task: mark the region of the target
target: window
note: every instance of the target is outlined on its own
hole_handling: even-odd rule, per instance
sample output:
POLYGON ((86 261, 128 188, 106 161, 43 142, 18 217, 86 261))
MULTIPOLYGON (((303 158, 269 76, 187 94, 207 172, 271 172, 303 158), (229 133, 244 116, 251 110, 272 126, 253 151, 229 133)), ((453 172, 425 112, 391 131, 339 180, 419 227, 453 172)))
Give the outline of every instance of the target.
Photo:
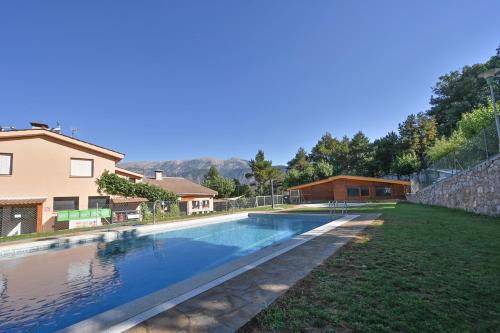
POLYGON ((13 156, 12 154, 4 153, 0 153, 0 175, 12 175, 12 164, 13 156))
POLYGON ((200 206, 200 202, 198 201, 192 201, 192 209, 199 209, 200 206))
POLYGON ((202 207, 204 208, 208 208, 209 206, 209 200, 203 200, 202 203, 202 207))
POLYGON ((93 177, 93 160, 89 159, 82 159, 73 158, 71 159, 70 172, 70 176, 73 177, 93 177))
POLYGON ((357 187, 349 187, 348 186, 347 191, 348 196, 352 197, 356 197, 360 195, 359 192, 359 188, 357 187))
POLYGON ((108 208, 109 206, 109 197, 107 196, 89 196, 88 199, 88 209, 104 208, 108 208))
POLYGON ((391 196, 391 187, 383 186, 376 186, 375 188, 376 196, 391 196))
POLYGON ((53 209, 54 211, 65 210, 78 210, 79 208, 79 197, 54 197, 53 209))
POLYGON ((361 187, 361 196, 369 196, 369 188, 367 187, 361 187))

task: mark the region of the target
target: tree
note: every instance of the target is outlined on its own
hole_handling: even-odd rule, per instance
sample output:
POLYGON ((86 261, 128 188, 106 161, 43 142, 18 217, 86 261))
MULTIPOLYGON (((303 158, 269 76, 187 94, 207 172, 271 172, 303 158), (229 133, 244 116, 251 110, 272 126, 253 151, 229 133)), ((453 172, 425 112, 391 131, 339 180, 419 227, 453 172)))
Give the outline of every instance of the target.
POLYGON ((311 149, 310 159, 315 162, 323 161, 330 162, 332 161, 333 154, 339 145, 339 141, 330 134, 332 133, 326 132, 320 139, 315 146, 311 149))
POLYGON ((398 135, 394 132, 389 132, 387 135, 381 138, 374 141, 373 145, 374 157, 372 165, 373 173, 376 176, 381 176, 393 173, 392 166, 397 156, 400 152, 400 146, 399 139, 398 135))
POLYGON ((409 175, 419 170, 421 166, 419 158, 415 152, 409 152, 398 156, 394 162, 393 168, 395 172, 399 175, 409 175))
POLYGON ((278 180, 278 181, 283 179, 283 176, 280 170, 277 169, 272 166, 272 161, 266 159, 263 151, 259 149, 254 159, 250 160, 249 165, 252 171, 252 173, 248 176, 253 176, 257 184, 257 190, 258 194, 262 195, 266 193, 271 179, 278 180))
POLYGON ((350 141, 349 146, 349 156, 348 161, 349 169, 349 173, 353 175, 364 176, 369 176, 371 168, 370 167, 373 160, 372 148, 370 142, 369 138, 363 133, 359 130, 353 137, 350 141))
POLYGON ((434 144, 437 138, 437 126, 434 118, 422 113, 418 113, 417 115, 411 114, 407 118, 403 123, 399 124, 399 133, 400 149, 403 154, 411 153, 415 153, 419 160, 419 164, 422 168, 427 164, 426 157, 426 152, 428 148, 434 144))
POLYGON ((426 150, 436 142, 437 136, 437 128, 436 123, 433 117, 429 117, 423 113, 419 113, 417 116, 418 140, 418 144, 416 152, 417 156, 419 159, 421 167, 425 167, 427 165, 426 154, 426 150))
POLYGON ((327 162, 333 167, 333 175, 337 175, 346 172, 348 169, 349 145, 350 141, 348 137, 344 136, 340 141, 327 132, 320 139, 317 144, 313 147, 309 156, 309 160, 316 163, 321 162, 327 162))
POLYGON ((300 147, 293 159, 287 163, 288 167, 288 169, 295 169, 301 172, 308 168, 310 165, 309 159, 307 154, 304 148, 300 147))
POLYGON ((247 184, 241 184, 239 180, 235 178, 233 181, 235 185, 235 189, 232 195, 233 197, 237 197, 241 196, 248 197, 252 196, 252 191, 251 187, 247 184))
MULTIPOLYGON (((493 105, 490 100, 487 106, 480 106, 473 110, 472 112, 464 113, 461 118, 457 125, 457 129, 460 130, 466 139, 470 139, 476 135, 484 128, 488 126, 494 122, 494 118, 493 105)), ((500 103, 497 103, 497 109, 500 109, 500 103)))
MULTIPOLYGON (((457 127, 449 137, 442 136, 441 138, 437 139, 433 145, 427 148, 426 153, 427 159, 432 162, 436 161, 453 152, 458 150, 466 144, 468 140, 477 135, 481 130, 494 122, 494 117, 492 104, 491 103, 486 107, 481 105, 471 112, 462 114, 461 118, 458 123, 457 127)), ((500 107, 500 103, 498 103, 499 109, 500 107)))
POLYGON ((416 152, 420 144, 419 139, 419 131, 417 122, 417 118, 414 114, 410 114, 403 123, 398 124, 400 138, 401 150, 407 152, 416 152))
MULTIPOLYGON (((433 94, 430 101, 431 107, 427 114, 433 116, 436 120, 438 131, 438 135, 449 137, 455 128, 457 123, 461 118, 462 114, 469 112, 478 107, 487 105, 488 88, 485 80, 477 77, 481 72, 491 68, 500 67, 500 57, 493 57, 484 64, 477 64, 470 66, 465 66, 461 70, 453 71, 440 77, 439 80, 433 89, 433 94)), ((494 87, 496 96, 500 97, 500 86, 494 87)))
POLYGON ((436 161, 453 152, 457 150, 464 145, 466 140, 463 135, 463 133, 459 130, 455 130, 449 138, 443 137, 437 139, 434 145, 428 148, 426 152, 427 160, 431 163, 436 161))
POLYGON ((203 177, 202 185, 218 192, 217 197, 220 198, 224 198, 231 197, 235 191, 236 187, 234 180, 220 176, 218 171, 215 166, 212 165, 209 170, 207 174, 203 177))
POLYGON ((209 170, 205 176, 204 175, 203 181, 213 181, 217 179, 220 176, 218 171, 216 167, 213 165, 211 165, 209 169, 209 170))
POLYGON ((327 162, 323 161, 319 161, 321 162, 314 163, 313 167, 314 171, 314 180, 318 180, 325 179, 332 176, 333 174, 333 166, 327 162))

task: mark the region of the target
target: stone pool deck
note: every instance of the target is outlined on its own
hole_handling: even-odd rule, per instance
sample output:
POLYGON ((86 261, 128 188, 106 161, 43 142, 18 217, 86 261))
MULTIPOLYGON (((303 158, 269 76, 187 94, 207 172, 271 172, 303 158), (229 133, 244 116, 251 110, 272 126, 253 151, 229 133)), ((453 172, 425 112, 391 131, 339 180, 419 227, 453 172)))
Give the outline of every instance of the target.
POLYGON ((361 231, 379 217, 379 214, 360 214, 358 217, 303 244, 230 280, 153 317, 126 331, 130 333, 183 332, 233 332, 241 327, 285 292, 298 281, 306 276, 314 268, 319 265, 350 241, 361 231))

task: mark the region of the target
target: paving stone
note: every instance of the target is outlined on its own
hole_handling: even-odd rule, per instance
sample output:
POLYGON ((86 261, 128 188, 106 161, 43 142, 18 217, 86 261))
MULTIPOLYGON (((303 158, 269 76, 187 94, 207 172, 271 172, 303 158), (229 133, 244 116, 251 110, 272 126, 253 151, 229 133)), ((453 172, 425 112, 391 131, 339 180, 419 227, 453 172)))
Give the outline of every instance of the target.
POLYGON ((344 244, 354 237, 354 235, 373 222, 378 214, 364 214, 358 218, 313 239, 261 265, 180 304, 174 308, 159 314, 151 318, 127 331, 132 333, 189 332, 233 332, 243 325, 285 292, 298 281, 304 277, 315 267, 324 261, 344 244))

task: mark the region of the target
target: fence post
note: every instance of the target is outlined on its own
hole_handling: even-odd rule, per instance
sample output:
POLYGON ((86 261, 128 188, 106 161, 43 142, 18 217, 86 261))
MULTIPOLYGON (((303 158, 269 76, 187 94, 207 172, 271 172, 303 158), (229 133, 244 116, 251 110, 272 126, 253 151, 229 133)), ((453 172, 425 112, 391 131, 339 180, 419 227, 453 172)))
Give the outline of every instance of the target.
POLYGON ((273 179, 270 180, 271 186, 271 206, 274 211, 275 206, 274 201, 274 188, 273 179))
POLYGON ((487 141, 486 130, 484 127, 482 130, 483 134, 484 144, 485 146, 486 160, 489 160, 489 155, 487 141))

